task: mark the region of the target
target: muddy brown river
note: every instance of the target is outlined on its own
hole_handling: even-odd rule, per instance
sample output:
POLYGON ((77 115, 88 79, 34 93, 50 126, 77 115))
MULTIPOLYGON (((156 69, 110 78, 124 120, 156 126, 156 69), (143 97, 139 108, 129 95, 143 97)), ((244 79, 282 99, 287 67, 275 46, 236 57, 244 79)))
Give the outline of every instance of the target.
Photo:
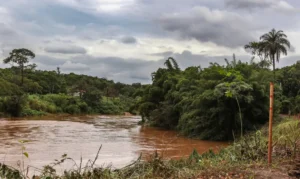
MULTIPOLYGON (((0 163, 5 163, 17 167, 18 161, 24 161, 26 165, 41 167, 50 163, 59 158, 65 153, 79 163, 82 156, 82 163, 86 163, 90 159, 94 159, 100 145, 102 146, 96 165, 99 166, 106 166, 110 165, 115 168, 126 166, 139 157, 140 153, 146 156, 157 150, 164 158, 169 159, 171 158, 176 159, 189 156, 195 148, 200 154, 211 148, 217 150, 227 145, 227 143, 195 140, 179 136, 176 132, 157 129, 149 127, 142 127, 137 124, 141 119, 137 117, 111 116, 86 116, 82 117, 43 117, 23 119, 0 119, 0 163), (19 140, 29 140, 23 145, 26 147, 25 151, 29 154, 29 158, 22 157, 22 145, 19 140)), ((71 164, 67 162, 60 165, 61 169, 69 168, 71 164)))

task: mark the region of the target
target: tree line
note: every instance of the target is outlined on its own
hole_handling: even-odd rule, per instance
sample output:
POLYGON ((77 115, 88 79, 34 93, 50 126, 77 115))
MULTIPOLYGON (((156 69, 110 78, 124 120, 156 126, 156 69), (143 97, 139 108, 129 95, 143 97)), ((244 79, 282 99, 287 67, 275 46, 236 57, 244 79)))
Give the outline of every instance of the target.
POLYGON ((152 73, 152 84, 146 87, 141 98, 137 101, 136 106, 139 110, 144 122, 146 122, 154 126, 170 129, 178 130, 185 135, 202 139, 217 140, 230 140, 243 135, 244 131, 249 131, 254 130, 268 121, 269 107, 269 84, 271 81, 275 83, 275 95, 274 114, 275 116, 281 113, 290 114, 295 114, 300 113, 300 77, 300 61, 293 65, 279 69, 275 69, 275 63, 280 60, 281 55, 287 55, 288 48, 290 48, 290 43, 283 31, 272 29, 271 31, 261 36, 259 41, 250 43, 245 45, 245 49, 252 53, 253 57, 247 62, 243 62, 237 59, 234 54, 231 60, 225 59, 226 64, 210 63, 209 67, 205 68, 201 68, 201 66, 194 66, 181 70, 174 58, 170 58, 165 61, 165 68, 160 68, 155 72, 152 73), (272 65, 273 70, 269 70, 272 65))
POLYGON ((65 74, 61 73, 59 66, 56 70, 48 71, 37 70, 35 64, 29 64, 30 60, 36 56, 31 50, 23 49, 15 49, 2 61, 7 64, 11 64, 11 68, 0 69, 0 116, 21 116, 42 115, 48 113, 59 113, 82 114, 92 113, 111 114, 121 114, 126 111, 132 111, 131 107, 134 103, 139 93, 142 89, 141 83, 127 84, 116 82, 103 78, 73 74, 75 73, 65 74))

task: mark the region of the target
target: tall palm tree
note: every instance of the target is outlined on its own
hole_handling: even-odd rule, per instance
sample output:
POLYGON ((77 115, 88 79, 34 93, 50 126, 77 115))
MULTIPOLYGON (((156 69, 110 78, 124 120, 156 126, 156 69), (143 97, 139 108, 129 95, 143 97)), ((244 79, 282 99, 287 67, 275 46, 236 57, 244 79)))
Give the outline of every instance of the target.
POLYGON ((275 80, 275 59, 278 63, 279 62, 281 54, 286 55, 287 55, 287 48, 290 48, 290 43, 288 39, 287 38, 286 34, 284 34, 282 30, 277 31, 274 29, 271 30, 271 31, 265 34, 260 37, 259 51, 263 52, 266 56, 268 56, 273 64, 274 82, 275 80))

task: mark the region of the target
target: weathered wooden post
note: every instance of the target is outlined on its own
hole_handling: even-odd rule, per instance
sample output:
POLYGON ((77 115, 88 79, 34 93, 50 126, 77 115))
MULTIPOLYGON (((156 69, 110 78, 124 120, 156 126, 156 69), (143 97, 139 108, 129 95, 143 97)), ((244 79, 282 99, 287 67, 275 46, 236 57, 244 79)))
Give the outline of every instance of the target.
POLYGON ((269 136, 268 153, 268 164, 271 165, 272 161, 272 127, 273 115, 273 111, 274 95, 274 85, 271 81, 270 86, 270 101, 269 118, 269 136))

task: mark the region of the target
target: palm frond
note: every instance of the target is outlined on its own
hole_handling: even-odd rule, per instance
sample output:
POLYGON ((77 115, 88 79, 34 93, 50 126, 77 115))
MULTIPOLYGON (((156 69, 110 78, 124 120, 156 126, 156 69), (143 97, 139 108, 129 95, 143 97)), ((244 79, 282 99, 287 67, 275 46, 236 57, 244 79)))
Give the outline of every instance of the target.
POLYGON ((171 60, 173 65, 173 68, 177 70, 180 70, 179 66, 177 62, 173 57, 169 57, 168 60, 171 60))

